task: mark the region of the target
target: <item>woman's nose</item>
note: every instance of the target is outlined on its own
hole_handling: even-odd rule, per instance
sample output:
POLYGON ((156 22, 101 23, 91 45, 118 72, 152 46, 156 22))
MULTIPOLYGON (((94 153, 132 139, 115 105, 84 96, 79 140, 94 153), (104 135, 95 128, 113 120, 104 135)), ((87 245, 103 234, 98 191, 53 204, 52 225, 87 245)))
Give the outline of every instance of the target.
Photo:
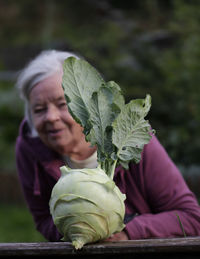
POLYGON ((59 109, 55 106, 51 105, 53 106, 49 106, 46 112, 45 116, 45 120, 48 121, 52 121, 50 122, 54 121, 59 120, 60 116, 60 114, 59 109))

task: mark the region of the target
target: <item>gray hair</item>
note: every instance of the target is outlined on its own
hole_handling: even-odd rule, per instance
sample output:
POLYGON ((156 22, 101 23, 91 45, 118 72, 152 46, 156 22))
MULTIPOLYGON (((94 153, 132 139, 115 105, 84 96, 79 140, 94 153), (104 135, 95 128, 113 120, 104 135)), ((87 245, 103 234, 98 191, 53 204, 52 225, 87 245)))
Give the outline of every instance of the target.
POLYGON ((30 127, 32 137, 37 136, 37 133, 33 125, 30 111, 29 100, 29 95, 33 87, 40 82, 45 79, 57 72, 62 71, 62 67, 65 59, 66 59, 71 56, 78 58, 81 58, 74 54, 74 53, 62 51, 54 50, 46 50, 44 51, 43 51, 31 61, 28 64, 20 73, 18 79, 16 83, 16 87, 18 88, 20 95, 20 97, 24 100, 25 104, 25 117, 30 127))

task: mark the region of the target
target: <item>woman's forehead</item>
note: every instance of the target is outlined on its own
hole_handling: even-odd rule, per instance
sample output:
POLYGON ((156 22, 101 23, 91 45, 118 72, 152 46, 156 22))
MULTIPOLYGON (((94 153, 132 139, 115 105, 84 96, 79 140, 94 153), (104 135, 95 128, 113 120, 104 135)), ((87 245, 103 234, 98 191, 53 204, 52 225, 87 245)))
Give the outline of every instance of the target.
POLYGON ((52 77, 44 80, 35 85, 32 89, 29 96, 29 100, 40 102, 40 101, 49 100, 60 100, 64 99, 64 92, 62 86, 61 78, 59 77, 52 77))

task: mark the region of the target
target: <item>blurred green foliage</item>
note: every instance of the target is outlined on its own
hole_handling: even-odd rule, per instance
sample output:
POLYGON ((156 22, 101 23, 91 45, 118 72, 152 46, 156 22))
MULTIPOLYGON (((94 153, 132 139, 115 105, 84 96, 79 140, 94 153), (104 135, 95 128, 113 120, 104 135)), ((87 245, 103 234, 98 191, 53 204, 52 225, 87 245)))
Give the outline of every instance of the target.
POLYGON ((35 228, 32 217, 30 213, 25 206, 14 205, 8 204, 1 204, 0 211, 1 218, 0 227, 0 242, 43 242, 47 240, 43 238, 43 237, 35 228))
MULTIPOLYGON (((152 108, 148 117, 158 137, 167 150, 172 159, 178 164, 187 166, 200 164, 199 159, 200 140, 199 136, 200 128, 200 89, 199 85, 200 79, 200 36, 199 32, 200 12, 200 0, 167 0, 163 1, 155 0, 132 1, 108 0, 74 0, 62 1, 50 0, 46 1, 30 0, 0 0, 0 20, 1 24, 0 37, 0 71, 10 70, 15 71, 20 69, 34 56, 42 49, 53 48, 64 50, 72 50, 82 55, 102 73, 106 80, 115 80, 122 88, 127 100, 134 98, 143 98, 148 92, 152 97, 152 108), (34 51, 26 51, 31 47, 34 51)), ((16 93, 13 79, 8 82, 0 82, 0 166, 1 170, 14 168, 14 145, 18 130, 19 123, 23 116, 23 107, 16 93)))
POLYGON ((16 90, 11 83, 5 82, 1 82, 0 85, 0 122, 1 120, 0 129, 0 169, 4 171, 4 170, 9 171, 13 171, 14 165, 14 157, 15 151, 14 146, 16 138, 18 132, 18 128, 21 118, 23 111, 23 106, 18 97, 18 94, 16 90))

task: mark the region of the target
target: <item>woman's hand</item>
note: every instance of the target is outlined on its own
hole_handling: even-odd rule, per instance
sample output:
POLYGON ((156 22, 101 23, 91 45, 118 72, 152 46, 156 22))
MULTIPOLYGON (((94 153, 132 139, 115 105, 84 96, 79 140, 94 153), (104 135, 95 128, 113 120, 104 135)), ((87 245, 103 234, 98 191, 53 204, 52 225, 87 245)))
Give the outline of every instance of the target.
POLYGON ((108 238, 104 241, 116 241, 129 240, 128 235, 123 231, 120 232, 115 234, 113 234, 108 238))

